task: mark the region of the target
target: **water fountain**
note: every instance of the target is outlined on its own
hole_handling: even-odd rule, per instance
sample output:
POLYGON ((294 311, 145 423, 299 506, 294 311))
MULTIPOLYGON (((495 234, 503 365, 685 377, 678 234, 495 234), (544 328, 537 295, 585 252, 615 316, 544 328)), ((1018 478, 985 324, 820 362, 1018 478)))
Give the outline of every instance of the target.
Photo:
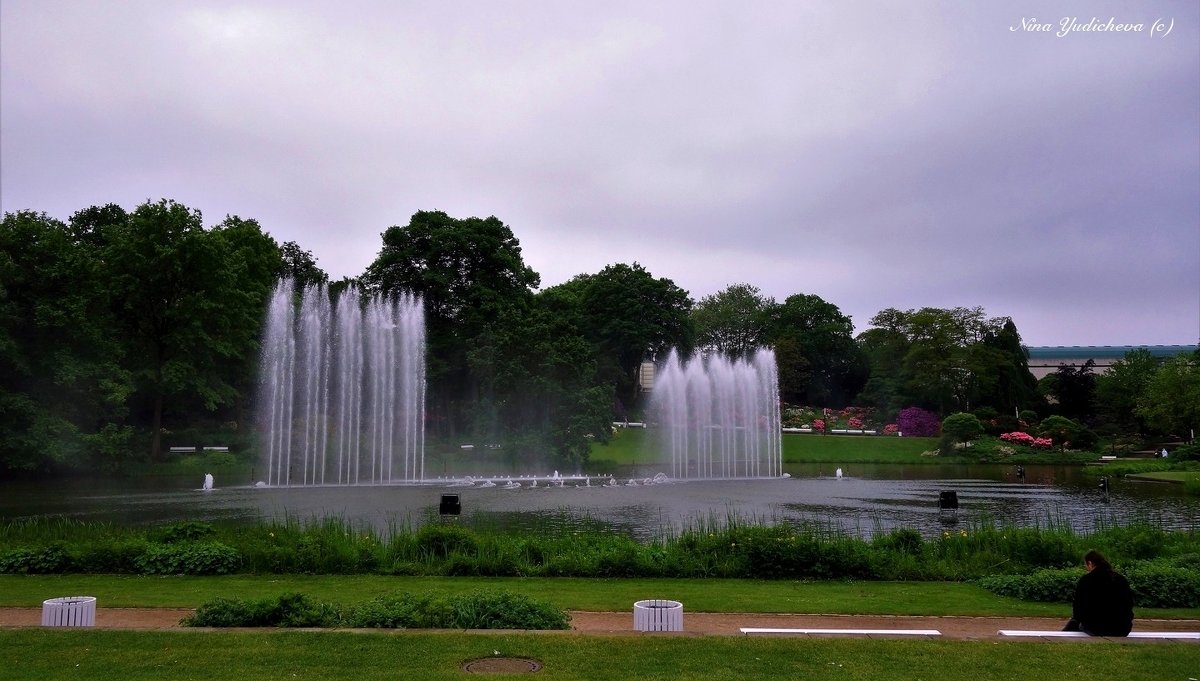
POLYGON ((425 336, 422 300, 412 295, 364 297, 352 287, 333 300, 323 286, 312 285, 298 291, 290 279, 278 283, 268 309, 260 368, 259 417, 259 448, 263 480, 268 486, 385 484, 420 481, 424 478, 424 449, 425 336))
POLYGON ((781 437, 777 370, 773 350, 761 349, 744 359, 732 359, 720 354, 683 360, 675 350, 657 373, 651 408, 665 455, 670 462, 670 477, 678 479, 719 479, 777 477, 782 475, 781 437))

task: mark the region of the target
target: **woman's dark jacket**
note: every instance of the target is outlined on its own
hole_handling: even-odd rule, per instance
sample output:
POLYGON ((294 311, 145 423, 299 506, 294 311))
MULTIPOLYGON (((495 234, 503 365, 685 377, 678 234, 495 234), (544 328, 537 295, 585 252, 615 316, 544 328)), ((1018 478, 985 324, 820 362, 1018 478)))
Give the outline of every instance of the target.
POLYGON ((1073 606, 1073 619, 1078 620, 1083 630, 1090 634, 1100 636, 1127 636, 1131 630, 1134 616, 1133 611, 1133 596, 1128 582, 1125 577, 1115 572, 1098 568, 1084 575, 1077 584, 1073 606))

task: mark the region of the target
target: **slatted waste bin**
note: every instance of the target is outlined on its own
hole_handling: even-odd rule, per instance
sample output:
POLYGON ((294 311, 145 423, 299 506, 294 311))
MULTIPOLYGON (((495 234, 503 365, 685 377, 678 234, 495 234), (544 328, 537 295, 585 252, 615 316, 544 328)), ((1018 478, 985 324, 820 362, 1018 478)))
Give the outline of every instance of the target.
POLYGON ((634 626, 636 631, 683 631, 683 607, 681 602, 671 600, 653 599, 637 601, 634 605, 634 626))
POLYGON ((71 596, 48 599, 43 602, 41 625, 47 627, 93 627, 95 622, 96 598, 88 596, 71 596))

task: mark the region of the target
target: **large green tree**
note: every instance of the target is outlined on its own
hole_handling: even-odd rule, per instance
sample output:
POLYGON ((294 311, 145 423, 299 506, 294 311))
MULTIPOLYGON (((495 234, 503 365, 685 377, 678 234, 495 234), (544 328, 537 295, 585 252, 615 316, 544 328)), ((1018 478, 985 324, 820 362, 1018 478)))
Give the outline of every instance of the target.
POLYGON ((636 371, 643 361, 660 359, 673 347, 686 353, 690 351, 693 334, 690 317, 691 301, 686 292, 669 279, 653 277, 642 265, 611 264, 598 273, 578 275, 565 283, 545 290, 538 297, 546 308, 573 320, 576 328, 592 344, 598 384, 610 386, 623 407, 633 407, 637 401, 636 371))
POLYGON ((270 255, 273 242, 259 232, 257 224, 230 217, 214 232, 204 230, 201 213, 168 199, 139 205, 123 224, 112 227, 103 254, 109 274, 114 311, 129 351, 126 358, 138 394, 132 404, 140 423, 150 430, 150 455, 160 455, 164 413, 172 404, 197 405, 209 412, 233 403, 239 394, 229 368, 244 369, 246 359, 256 351, 255 339, 267 290, 278 266, 278 253, 270 255))
POLYGON ((529 313, 534 289, 539 283, 539 276, 524 263, 519 242, 509 227, 495 217, 455 219, 440 211, 422 211, 413 215, 408 225, 391 227, 382 234, 383 246, 360 280, 370 290, 389 295, 407 290, 421 295, 425 305, 427 333, 428 408, 437 433, 447 436, 479 419, 479 400, 494 399, 480 391, 495 382, 485 373, 492 370, 487 362, 469 359, 468 352, 475 357, 487 357, 499 352, 497 347, 529 313))
POLYGON ((757 287, 744 283, 735 283, 716 293, 701 298, 692 313, 698 347, 708 352, 716 352, 733 357, 741 357, 769 344, 767 330, 770 323, 770 314, 775 304, 774 299, 761 293, 757 287))
POLYGON ((866 361, 854 339, 852 321, 834 305, 815 295, 798 294, 787 297, 782 304, 771 306, 766 312, 766 337, 775 349, 779 372, 781 397, 786 401, 825 406, 843 407, 860 392, 866 377, 866 361))
POLYGON ((1187 439, 1193 438, 1196 430, 1200 429, 1200 349, 1190 354, 1179 355, 1164 362, 1149 382, 1136 410, 1137 415, 1145 419, 1149 426, 1159 433, 1187 439))
POLYGON ((1138 415, 1137 409, 1145 400, 1148 388, 1159 368, 1160 362, 1147 348, 1138 348, 1128 351, 1123 358, 1113 363, 1106 372, 1096 377, 1095 396, 1098 413, 1111 428, 1124 433, 1145 433, 1147 429, 1145 419, 1138 415))
POLYGON ((40 213, 26 211, 6 214, 0 228, 0 467, 24 470, 42 470, 94 468, 109 469, 121 463, 129 433, 119 425, 130 390, 129 376, 120 367, 122 348, 114 328, 104 276, 104 259, 97 257, 96 247, 104 242, 104 221, 96 220, 93 229, 76 222, 69 226, 40 213))

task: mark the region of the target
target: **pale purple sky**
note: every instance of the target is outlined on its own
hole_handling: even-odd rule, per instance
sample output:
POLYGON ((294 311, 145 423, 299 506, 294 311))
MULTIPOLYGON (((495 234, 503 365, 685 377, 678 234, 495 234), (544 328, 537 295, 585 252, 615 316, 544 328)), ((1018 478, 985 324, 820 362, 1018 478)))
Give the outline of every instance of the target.
POLYGON ((382 231, 421 210, 442 210, 456 217, 495 215, 511 227, 545 287, 616 262, 637 262, 700 297, 744 281, 778 300, 795 293, 817 294, 852 316, 857 332, 882 308, 983 306, 988 316, 1011 316, 1028 345, 1195 344, 1200 331, 1200 4, 1191 0, 1152 2, 853 2, 210 2, 1 0, 0 5, 0 208, 40 210, 62 219, 87 206, 115 202, 129 209, 148 199, 171 198, 202 211, 209 225, 230 214, 257 219, 278 242, 297 241, 335 278, 358 275, 377 256, 382 231), (1057 33, 1070 18, 1142 24, 1141 31, 1057 33), (1024 31, 1023 23, 1049 24, 1050 31, 1024 31))

